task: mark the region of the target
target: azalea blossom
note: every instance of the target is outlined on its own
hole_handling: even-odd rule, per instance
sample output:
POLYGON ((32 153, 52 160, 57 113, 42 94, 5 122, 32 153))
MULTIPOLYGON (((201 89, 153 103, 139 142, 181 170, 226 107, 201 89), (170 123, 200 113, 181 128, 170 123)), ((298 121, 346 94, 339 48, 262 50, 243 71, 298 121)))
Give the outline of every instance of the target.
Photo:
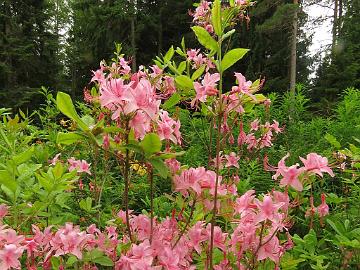
POLYGON ((334 173, 328 165, 328 161, 326 157, 323 157, 315 153, 311 153, 307 155, 306 159, 300 157, 300 159, 303 163, 307 171, 314 174, 318 174, 319 176, 323 177, 322 171, 327 173, 332 177, 334 177, 334 173))
POLYGON ((239 168, 239 166, 238 162, 240 158, 240 157, 237 156, 236 153, 232 152, 228 155, 225 155, 225 159, 227 160, 227 164, 226 162, 225 167, 233 167, 231 166, 238 168, 239 168))
POLYGON ((326 197, 324 193, 322 193, 321 196, 321 203, 317 208, 317 212, 321 218, 322 217, 323 217, 329 214, 329 207, 326 203, 326 197))

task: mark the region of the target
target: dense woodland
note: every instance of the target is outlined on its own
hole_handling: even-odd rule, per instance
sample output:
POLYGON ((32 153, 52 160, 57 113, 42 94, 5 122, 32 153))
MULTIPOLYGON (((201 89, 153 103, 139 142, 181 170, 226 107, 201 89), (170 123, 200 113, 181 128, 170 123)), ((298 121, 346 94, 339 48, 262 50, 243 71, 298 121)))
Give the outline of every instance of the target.
MULTIPOLYGON (((188 13, 193 7, 193 1, 162 0, 164 1, 144 0, 133 1, 127 0, 4 0, 0 5, 0 24, 1 28, 0 47, 0 106, 5 107, 17 107, 33 109, 42 99, 38 89, 43 86, 54 91, 65 91, 78 98, 82 96, 83 90, 101 59, 110 60, 115 49, 115 43, 121 43, 125 54, 131 57, 133 68, 139 63, 149 65, 157 54, 166 52, 170 45, 179 45, 182 37, 186 39, 189 48, 198 46, 190 29, 192 20, 188 13)), ((229 46, 236 47, 251 48, 251 51, 243 61, 232 69, 240 71, 250 79, 265 78, 264 91, 269 92, 283 93, 294 87, 294 82, 302 85, 306 95, 312 99, 315 104, 321 101, 327 106, 338 99, 343 90, 349 87, 359 87, 360 29, 359 0, 302 1, 298 4, 291 0, 272 1, 268 0, 259 0, 254 6, 249 8, 249 18, 244 18, 243 22, 237 26, 237 32, 229 42, 229 46), (333 43, 314 55, 310 57, 311 31, 304 26, 311 24, 315 25, 321 23, 324 19, 331 20, 333 25, 332 35, 333 43), (309 5, 320 5, 333 10, 332 18, 325 18, 320 14, 316 21, 310 22, 304 10, 309 5), (296 49, 296 61, 291 57, 296 49), (316 73, 315 78, 310 79, 309 75, 316 73), (292 39, 296 28, 296 40, 292 39), (294 26, 294 15, 297 19, 294 26)))
POLYGON ((0 8, 0 270, 24 269, 111 270, 310 270, 360 270, 360 0, 260 0, 256 2, 245 0, 216 0, 210 1, 170 0, 1 0, 0 8), (315 52, 310 48, 315 39, 312 30, 331 21, 329 44, 315 52), (331 12, 310 16, 306 12, 312 5, 331 12))

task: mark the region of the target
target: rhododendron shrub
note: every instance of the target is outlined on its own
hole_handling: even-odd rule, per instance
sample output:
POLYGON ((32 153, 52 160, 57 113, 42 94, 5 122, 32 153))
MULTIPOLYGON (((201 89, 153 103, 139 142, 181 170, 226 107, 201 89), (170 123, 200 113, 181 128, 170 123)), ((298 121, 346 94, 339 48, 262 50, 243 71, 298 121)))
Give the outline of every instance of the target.
MULTIPOLYGON (((312 193, 305 192, 326 173, 334 176, 326 158, 314 153, 300 159, 303 165, 286 166, 286 156, 275 166, 269 165, 263 150, 272 147, 275 137, 284 130, 276 120, 264 121, 259 118, 247 123, 242 119, 256 106, 269 107, 271 102, 259 92, 264 81, 259 79, 253 82, 248 80, 238 71, 233 74, 233 86, 225 90, 223 82, 224 73, 247 53, 249 49, 237 48, 226 51, 222 43, 234 33, 233 26, 240 21, 249 19, 246 10, 252 3, 245 1, 229 1, 228 5, 217 0, 213 2, 202 1, 192 13, 194 25, 192 29, 203 49, 186 48, 184 39, 179 48, 171 47, 165 55, 156 58, 155 65, 148 67, 140 66, 137 71, 131 70, 128 59, 118 50, 112 63, 101 62, 99 70, 93 71, 91 91, 85 89, 85 100, 93 109, 93 114, 81 117, 77 113, 69 95, 60 92, 57 96, 57 105, 60 111, 75 123, 77 131, 58 133, 57 143, 61 145, 71 145, 84 140, 95 149, 95 153, 102 151, 116 160, 118 173, 124 183, 123 208, 102 228, 97 224, 82 228, 69 222, 62 226, 47 226, 41 229, 34 224, 28 234, 10 227, 11 213, 6 205, 0 205, 0 249, 1 269, 20 269, 22 264, 29 269, 62 269, 74 267, 85 269, 97 269, 101 266, 116 269, 254 269, 267 265, 274 269, 279 269, 283 255, 294 246, 289 229, 293 226, 292 209, 298 207, 301 198, 309 197, 310 204, 305 214, 312 219, 317 214, 322 220, 329 212, 325 194, 321 195, 321 205, 314 207, 312 193), (180 163, 183 144, 181 124, 173 108, 179 103, 209 122, 207 163, 195 168, 180 163), (240 194, 238 188, 239 184, 240 161, 254 155, 264 159, 265 169, 273 172, 274 189, 264 194, 257 194, 253 189, 240 194), (139 212, 129 208, 129 193, 132 188, 133 173, 146 176, 150 189, 150 211, 139 212), (157 177, 171 181, 174 193, 168 196, 175 202, 173 212, 165 217, 157 216, 154 210, 154 181, 157 177)), ((71 157, 65 161, 59 153, 49 160, 49 173, 63 173, 67 169, 72 178, 67 180, 63 191, 69 192, 76 188, 83 190, 82 174, 89 178, 95 177, 96 165, 71 157)), ((89 183, 95 200, 101 206, 104 183, 94 181, 89 183)), ((85 199, 78 205, 92 209, 92 197, 89 206, 85 199)), ((45 176, 39 179, 47 190, 45 176)))

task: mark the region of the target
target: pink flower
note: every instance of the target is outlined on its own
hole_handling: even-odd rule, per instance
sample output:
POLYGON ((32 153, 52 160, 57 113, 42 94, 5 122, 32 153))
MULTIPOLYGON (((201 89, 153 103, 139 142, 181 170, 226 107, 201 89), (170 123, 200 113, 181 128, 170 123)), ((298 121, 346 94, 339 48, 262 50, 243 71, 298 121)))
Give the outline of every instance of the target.
POLYGON ((80 173, 84 172, 89 174, 90 176, 91 174, 90 169, 90 165, 92 165, 88 163, 84 160, 76 160, 76 159, 72 157, 73 158, 68 159, 69 167, 69 171, 77 170, 78 173, 80 173))
POLYGON ((206 73, 203 80, 202 79, 201 84, 198 82, 194 82, 194 87, 196 92, 196 96, 194 100, 192 102, 192 107, 197 100, 198 100, 202 102, 206 101, 207 96, 211 96, 216 95, 219 91, 215 88, 217 87, 217 83, 220 79, 220 75, 219 73, 209 74, 211 73, 206 73))
POLYGON ((190 49, 192 50, 188 50, 187 53, 187 59, 190 61, 194 61, 195 57, 197 56, 200 51, 199 49, 195 50, 197 49, 190 49))
POLYGON ((329 207, 326 203, 326 197, 324 193, 322 193, 321 196, 321 204, 317 207, 317 211, 320 217, 323 217, 329 214, 329 207))
POLYGON ((268 235, 268 236, 263 239, 263 241, 265 244, 261 246, 258 252, 258 256, 257 258, 259 261, 268 258, 276 263, 278 263, 280 258, 280 252, 281 248, 279 243, 279 239, 275 236, 268 235))
MULTIPOLYGON (((220 249, 225 252, 226 250, 226 245, 225 247, 226 241, 227 233, 223 233, 220 227, 219 226, 215 226, 214 229, 214 247, 218 247, 220 249)), ((210 242, 211 230, 211 224, 208 224, 206 228, 206 232, 209 240, 210 242)))
POLYGON ((322 177, 323 177, 322 171, 327 173, 331 176, 334 177, 334 173, 328 165, 328 161, 326 157, 323 157, 315 153, 311 153, 307 155, 306 159, 300 157, 300 159, 303 163, 305 167, 305 171, 306 170, 311 173, 317 174, 322 177))
POLYGON ((155 120, 158 112, 161 101, 156 99, 155 93, 155 89, 147 79, 142 78, 134 87, 129 89, 132 96, 131 100, 125 105, 124 109, 124 113, 127 114, 134 112, 138 110, 141 110, 151 118, 149 119, 155 120))
POLYGON ((50 164, 55 166, 58 161, 61 154, 62 153, 57 153, 59 154, 56 154, 54 158, 50 160, 49 161, 50 164))
POLYGON ((74 227, 71 223, 67 223, 64 227, 58 230, 53 237, 50 242, 53 251, 55 251, 55 257, 67 254, 71 254, 75 256, 79 259, 82 259, 82 250, 85 246, 89 236, 84 232, 80 231, 79 227, 74 227))
POLYGON ((2 219, 6 216, 8 212, 8 208, 9 208, 8 206, 4 204, 0 204, 0 219, 2 219))
POLYGON ((255 120, 251 122, 250 127, 251 125, 251 129, 249 130, 253 131, 257 131, 259 129, 260 125, 259 126, 260 122, 258 119, 255 119, 255 120))
POLYGON ((296 190, 298 191, 302 191, 303 190, 303 186, 299 179, 299 175, 303 172, 303 168, 297 168, 297 165, 292 165, 284 170, 282 173, 283 178, 281 179, 280 184, 281 187, 287 186, 291 186, 292 187, 296 190))
POLYGON ((250 92, 250 88, 252 84, 252 82, 250 81, 246 81, 246 78, 240 73, 235 73, 235 76, 237 80, 238 84, 238 86, 233 86, 231 92, 234 93, 241 93, 246 95, 256 101, 256 97, 250 92))
POLYGON ((243 145, 246 141, 247 136, 243 129, 243 124, 241 121, 240 125, 240 129, 239 134, 237 140, 238 146, 239 146, 243 145))
POLYGON ((203 232, 204 230, 204 226, 203 222, 199 221, 194 225, 194 226, 190 228, 187 234, 189 238, 191 247, 193 247, 199 255, 201 252, 201 248, 200 244, 207 239, 206 234, 205 236, 203 232))
POLYGON ((0 251, 0 269, 3 270, 12 269, 10 268, 20 269, 21 267, 19 259, 21 256, 23 252, 24 248, 22 247, 18 247, 14 244, 5 244, 3 248, 0 251))
POLYGON ((230 155, 225 155, 225 157, 227 161, 226 165, 225 166, 225 167, 229 167, 233 166, 234 167, 239 168, 239 166, 238 162, 240 158, 241 157, 239 157, 233 152, 231 152, 230 155))
POLYGON ((277 134, 282 132, 283 130, 284 129, 279 127, 279 123, 275 120, 273 120, 273 125, 272 123, 271 127, 277 134))
POLYGON ((129 122, 129 126, 133 129, 135 133, 135 137, 138 139, 143 139, 147 132, 149 132, 151 128, 151 119, 142 111, 137 111, 135 115, 129 122))
POLYGON ((160 114, 160 121, 159 119, 157 123, 158 125, 157 132, 161 140, 168 139, 166 140, 170 140, 174 143, 177 144, 181 144, 180 124, 180 120, 176 121, 169 117, 168 112, 166 111, 161 111, 160 114))
MULTIPOLYGON (((119 78, 120 79, 110 79, 109 81, 105 81, 101 84, 100 89, 100 95, 99 99, 102 107, 105 107, 113 110, 117 110, 119 108, 117 107, 122 107, 124 103, 124 101, 128 101, 132 98, 129 94, 129 86, 124 84, 123 80, 119 78)), ((119 112, 116 113, 118 114, 114 115, 113 114, 113 119, 115 119, 119 116, 119 112)))
POLYGON ((257 144, 257 140, 254 134, 252 133, 250 133, 246 136, 245 143, 248 144, 247 149, 249 150, 253 150, 251 149, 256 148, 257 144))
POLYGON ((255 203, 257 206, 259 210, 259 212, 257 216, 256 221, 259 222, 266 220, 274 221, 277 217, 278 210, 280 209, 283 204, 284 203, 273 203, 272 199, 269 195, 265 195, 262 202, 257 199, 255 199, 255 203))
POLYGON ((255 190, 249 190, 240 197, 236 199, 235 208, 236 213, 238 213, 242 216, 244 216, 249 210, 251 211, 256 208, 256 206, 253 202, 253 201, 255 197, 255 190))
POLYGON ((299 179, 299 175, 303 172, 304 168, 297 168, 298 164, 293 165, 289 167, 288 168, 285 164, 285 160, 289 157, 289 153, 285 156, 279 161, 278 166, 276 173, 272 178, 276 180, 280 175, 283 177, 280 182, 280 186, 282 187, 286 186, 290 186, 294 188, 294 189, 298 191, 302 191, 303 190, 303 186, 299 179))
POLYGON ((176 174, 180 169, 181 165, 179 161, 178 161, 174 158, 170 158, 172 159, 167 159, 165 160, 165 164, 167 165, 170 170, 170 171, 172 174, 176 174))

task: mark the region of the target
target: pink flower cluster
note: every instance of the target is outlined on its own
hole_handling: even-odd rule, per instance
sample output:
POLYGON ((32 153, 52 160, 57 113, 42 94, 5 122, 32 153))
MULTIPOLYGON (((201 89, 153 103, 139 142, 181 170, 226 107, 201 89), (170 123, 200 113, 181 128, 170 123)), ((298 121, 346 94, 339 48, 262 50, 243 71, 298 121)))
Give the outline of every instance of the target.
POLYGON ((170 118, 167 112, 160 110, 161 99, 173 94, 176 90, 173 78, 168 76, 164 75, 162 70, 156 66, 151 67, 152 73, 142 67, 137 73, 126 73, 127 77, 123 75, 121 62, 119 69, 110 68, 104 65, 96 72, 92 80, 99 84, 99 100, 102 107, 111 111, 112 115, 112 120, 128 119, 129 127, 134 130, 136 138, 141 139, 149 132, 159 132, 159 136, 163 139, 170 140, 175 143, 180 144, 181 140, 180 127, 180 122, 170 118))
POLYGON ((315 153, 311 153, 307 155, 306 159, 300 157, 300 158, 304 165, 303 167, 299 167, 298 163, 289 167, 286 166, 285 161, 289 156, 289 153, 279 161, 278 166, 275 170, 276 172, 272 179, 277 180, 279 176, 281 176, 280 185, 282 187, 286 186, 290 186, 298 191, 303 191, 303 183, 299 180, 305 178, 311 175, 318 175, 323 178, 323 172, 329 173, 328 174, 333 177, 335 175, 329 166, 327 158, 319 155, 315 153), (303 177, 299 176, 303 175, 303 177))
POLYGON ((79 173, 83 173, 83 172, 88 174, 91 175, 90 169, 90 165, 92 165, 86 162, 88 161, 82 160, 77 160, 73 157, 72 156, 69 160, 68 158, 69 167, 69 171, 71 171, 75 170, 79 173))
POLYGON ((250 133, 246 134, 243 129, 243 123, 240 123, 240 127, 239 134, 237 140, 238 146, 246 145, 247 149, 249 150, 267 148, 272 146, 273 134, 277 134, 282 132, 283 128, 279 128, 279 124, 275 119, 271 125, 268 121, 264 124, 260 124, 260 121, 257 119, 250 123, 250 133), (260 137, 256 137, 256 133, 260 133, 260 137))
POLYGON ((193 22, 198 25, 204 27, 209 33, 213 33, 214 31, 213 27, 211 23, 211 7, 210 9, 211 2, 207 1, 201 1, 201 2, 194 12, 189 12, 192 17, 193 15, 193 22))
POLYGON ((42 269, 52 269, 50 260, 52 256, 57 257, 68 255, 75 255, 80 261, 83 257, 83 253, 95 249, 99 250, 112 259, 116 261, 116 254, 114 251, 120 242, 119 242, 115 227, 107 227, 104 233, 97 229, 95 225, 88 226, 87 231, 81 231, 79 227, 69 223, 57 230, 52 230, 51 226, 42 231, 36 226, 32 224, 32 230, 33 234, 26 237, 22 235, 17 235, 16 231, 5 226, 0 227, 0 269, 4 270, 11 269, 21 269, 20 259, 26 250, 26 263, 27 269, 38 269, 37 267, 42 266, 42 269))
MULTIPOLYGON (((175 175, 173 179, 175 186, 175 190, 181 193, 185 196, 189 196, 189 191, 195 192, 198 195, 200 195, 206 191, 209 191, 209 194, 214 195, 215 191, 216 183, 216 173, 210 170, 206 170, 203 166, 198 168, 191 168, 187 170, 182 171, 180 175, 175 175)), ((217 189, 218 195, 223 195, 227 194, 229 190, 234 190, 234 186, 229 186, 225 184, 221 184, 222 177, 218 175, 218 187, 217 189)))
POLYGON ((202 65, 206 65, 206 71, 208 71, 210 69, 215 68, 215 66, 212 60, 200 53, 200 49, 191 49, 187 51, 187 59, 191 64, 192 62, 192 67, 195 69, 199 69, 202 65))

